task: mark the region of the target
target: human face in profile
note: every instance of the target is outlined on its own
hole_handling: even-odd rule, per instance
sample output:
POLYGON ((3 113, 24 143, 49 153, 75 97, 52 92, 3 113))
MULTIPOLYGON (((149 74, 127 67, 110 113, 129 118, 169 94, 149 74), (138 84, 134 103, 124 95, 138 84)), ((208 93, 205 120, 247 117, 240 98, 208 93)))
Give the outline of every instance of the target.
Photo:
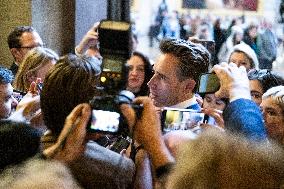
POLYGON ((26 54, 32 49, 36 47, 41 47, 43 46, 43 42, 41 38, 38 33, 34 31, 35 32, 24 32, 21 37, 20 39, 21 47, 19 48, 17 48, 17 52, 18 52, 16 57, 17 59, 16 61, 19 63, 21 63, 23 60, 26 54))
POLYGON ((186 96, 189 92, 187 88, 189 82, 192 82, 192 79, 179 80, 177 75, 178 69, 178 59, 174 55, 170 54, 162 54, 157 61, 154 66, 154 74, 148 83, 150 90, 150 97, 153 101, 153 102, 156 107, 172 106, 184 101, 186 96))

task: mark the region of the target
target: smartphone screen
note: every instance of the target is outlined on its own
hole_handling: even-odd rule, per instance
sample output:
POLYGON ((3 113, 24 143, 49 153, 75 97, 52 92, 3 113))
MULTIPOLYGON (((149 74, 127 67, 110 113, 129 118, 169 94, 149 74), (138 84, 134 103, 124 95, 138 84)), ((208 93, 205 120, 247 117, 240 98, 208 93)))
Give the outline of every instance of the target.
POLYGON ((195 128, 195 127, 200 125, 203 121, 204 117, 204 113, 201 113, 194 110, 186 109, 179 109, 169 108, 165 108, 162 113, 162 126, 163 132, 168 132, 174 130, 186 130, 195 128))
POLYGON ((115 143, 114 141, 114 144, 110 147, 110 151, 111 150, 115 152, 120 153, 123 149, 127 149, 130 144, 130 140, 127 139, 122 137, 119 137, 115 143))
POLYGON ((92 110, 91 121, 90 125, 88 129, 89 131, 94 132, 98 131, 98 132, 117 133, 119 130, 120 114, 116 112, 100 110, 92 110))
POLYGON ((204 73, 206 74, 202 74, 200 77, 198 85, 198 92, 199 94, 214 93, 219 90, 220 86, 220 82, 218 77, 217 77, 215 73, 204 73))

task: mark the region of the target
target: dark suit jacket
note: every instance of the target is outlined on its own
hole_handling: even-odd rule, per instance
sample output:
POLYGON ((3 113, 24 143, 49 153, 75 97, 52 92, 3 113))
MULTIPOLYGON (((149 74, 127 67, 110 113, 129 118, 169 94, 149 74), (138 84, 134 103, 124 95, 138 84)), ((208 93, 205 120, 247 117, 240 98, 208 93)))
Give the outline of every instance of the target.
POLYGON ((253 101, 245 99, 238 99, 229 104, 224 111, 223 114, 225 125, 226 130, 228 130, 234 133, 238 134, 242 134, 246 137, 253 140, 262 140, 266 139, 267 136, 264 124, 262 115, 260 111, 260 109, 253 101))
POLYGON ((9 69, 11 70, 14 76, 16 76, 16 74, 18 70, 18 66, 17 63, 16 65, 14 61, 13 63, 9 69))
MULTIPOLYGON (((135 172, 135 166, 133 161, 117 153, 103 147, 94 142, 90 142, 87 143, 84 155, 80 156, 79 158, 68 165, 70 169, 74 176, 77 180, 84 188, 89 189, 97 188, 102 189, 125 189, 132 188, 132 185, 135 172)), ((51 132, 45 134, 41 139, 42 148, 45 149, 51 146, 56 142, 57 138, 51 132)))

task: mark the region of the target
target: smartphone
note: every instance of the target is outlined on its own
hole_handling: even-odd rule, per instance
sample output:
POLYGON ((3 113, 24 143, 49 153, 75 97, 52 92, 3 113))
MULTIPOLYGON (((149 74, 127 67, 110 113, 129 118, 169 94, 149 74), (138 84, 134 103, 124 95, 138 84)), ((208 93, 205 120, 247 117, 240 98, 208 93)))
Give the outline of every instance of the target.
POLYGON ((219 90, 220 86, 220 82, 218 77, 217 77, 215 73, 205 73, 200 76, 198 84, 198 89, 197 91, 199 94, 214 93, 219 90))
POLYGON ((119 137, 113 144, 110 148, 110 150, 114 151, 115 152, 120 153, 123 149, 127 149, 131 142, 129 139, 123 137, 119 137))
POLYGON ((93 109, 92 111, 91 118, 91 122, 89 128, 88 126, 88 131, 93 132, 115 133, 118 133, 119 129, 120 117, 121 117, 119 113, 117 112, 110 111, 104 110, 97 110, 93 109))
POLYGON ((110 138, 106 135, 105 135, 101 137, 94 141, 101 146, 106 147, 109 145, 110 145, 110 138))
POLYGON ((161 120, 162 124, 162 131, 166 133, 167 132, 175 130, 187 130, 195 128, 195 127, 200 125, 203 121, 204 117, 204 113, 199 112, 195 110, 187 109, 168 108, 164 108, 162 112, 162 116, 161 120))

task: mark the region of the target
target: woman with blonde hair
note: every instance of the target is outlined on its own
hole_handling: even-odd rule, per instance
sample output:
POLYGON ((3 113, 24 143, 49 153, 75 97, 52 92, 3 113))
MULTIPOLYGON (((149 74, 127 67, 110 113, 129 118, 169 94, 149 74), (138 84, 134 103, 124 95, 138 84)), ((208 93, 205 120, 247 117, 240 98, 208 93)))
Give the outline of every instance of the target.
POLYGON ((50 69, 56 62, 59 58, 59 56, 52 50, 48 48, 41 47, 37 47, 28 52, 20 66, 15 78, 13 85, 15 89, 24 92, 26 92, 33 81, 36 81, 37 78, 41 78, 42 82, 44 80, 45 76, 50 69))

